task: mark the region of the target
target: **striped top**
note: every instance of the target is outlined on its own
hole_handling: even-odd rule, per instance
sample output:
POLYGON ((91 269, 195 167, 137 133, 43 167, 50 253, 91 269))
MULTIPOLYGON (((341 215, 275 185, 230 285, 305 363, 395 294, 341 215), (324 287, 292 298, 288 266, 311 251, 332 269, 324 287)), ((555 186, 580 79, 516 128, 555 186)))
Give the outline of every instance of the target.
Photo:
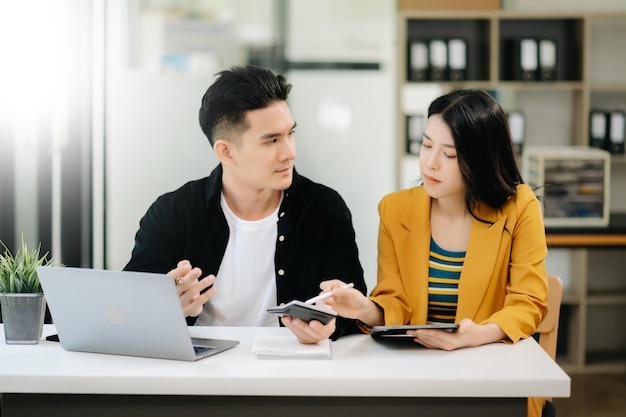
POLYGON ((455 319, 458 301, 458 286, 466 252, 453 252, 447 251, 438 246, 431 236, 429 260, 429 275, 428 279, 429 283, 428 296, 428 322, 437 322, 454 323, 455 319))

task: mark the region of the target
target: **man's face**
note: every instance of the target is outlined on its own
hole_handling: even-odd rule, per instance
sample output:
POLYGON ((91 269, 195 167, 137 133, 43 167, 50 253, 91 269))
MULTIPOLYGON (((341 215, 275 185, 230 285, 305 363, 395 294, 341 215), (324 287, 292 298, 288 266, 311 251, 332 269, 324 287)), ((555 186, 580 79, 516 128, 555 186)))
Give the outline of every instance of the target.
POLYGON ((276 190, 285 190, 292 184, 294 160, 296 156, 294 130, 296 125, 286 101, 278 101, 265 108, 251 111, 247 113, 246 118, 249 128, 243 134, 237 145, 231 147, 233 173, 240 185, 257 190, 269 189, 276 190))

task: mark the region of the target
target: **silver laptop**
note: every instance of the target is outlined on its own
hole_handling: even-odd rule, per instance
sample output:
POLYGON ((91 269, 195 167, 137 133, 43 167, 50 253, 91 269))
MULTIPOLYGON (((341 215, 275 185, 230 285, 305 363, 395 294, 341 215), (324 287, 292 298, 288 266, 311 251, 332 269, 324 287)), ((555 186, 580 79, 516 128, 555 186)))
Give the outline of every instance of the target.
POLYGON ((65 350, 192 361, 216 354, 236 346, 239 342, 231 340, 191 338, 185 320, 173 279, 164 274, 63 267, 49 267, 41 266, 37 271, 61 345, 65 350))

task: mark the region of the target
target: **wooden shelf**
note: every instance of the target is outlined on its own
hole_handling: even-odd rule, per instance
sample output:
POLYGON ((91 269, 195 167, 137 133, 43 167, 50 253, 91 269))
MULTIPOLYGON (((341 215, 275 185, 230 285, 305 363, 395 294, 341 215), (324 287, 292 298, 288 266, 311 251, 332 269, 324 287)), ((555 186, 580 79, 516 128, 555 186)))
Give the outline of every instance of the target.
POLYGON ((547 245, 551 247, 626 247, 626 234, 561 234, 547 233, 546 236, 547 245))
POLYGON ((594 92, 613 93, 622 95, 622 94, 626 93, 626 82, 596 81, 591 81, 589 84, 589 88, 594 92))
MULTIPOLYGON (((493 91, 501 102, 505 111, 523 111, 526 116, 526 137, 524 146, 546 145, 555 146, 571 145, 588 146, 590 109, 609 107, 613 109, 626 108, 626 56, 616 55, 614 51, 623 49, 623 40, 626 35, 626 13, 556 12, 524 12, 505 10, 404 10, 397 13, 398 63, 397 85, 399 110, 397 120, 398 188, 405 187, 403 167, 418 157, 407 154, 407 114, 420 115, 432 94, 470 87, 493 91), (466 39, 468 54, 467 79, 460 81, 409 81, 409 43, 437 37, 447 39, 458 37, 466 39), (519 81, 507 63, 510 40, 521 37, 551 38, 557 41, 557 76, 555 81, 519 81)), ((614 249, 620 251, 626 248, 626 229, 608 233, 599 229, 562 230, 551 228, 545 232, 549 249, 563 248, 570 254, 566 290, 563 299, 562 319, 563 333, 559 337, 559 345, 564 344, 566 352, 556 359, 567 372, 610 372, 626 370, 626 354, 608 357, 589 352, 587 338, 603 319, 619 320, 626 303, 620 268, 615 266, 614 249), (600 270, 603 276, 602 285, 593 280, 593 272, 600 270)), ((625 162, 625 155, 612 155, 611 164, 625 162)), ((415 163, 405 169, 415 169, 415 163)))
POLYGON ((588 294, 586 298, 587 300, 587 305, 592 306, 597 306, 626 305, 626 293, 618 294, 588 294))
POLYGON ((504 81, 498 82, 498 88, 520 89, 527 90, 546 90, 547 87, 550 90, 577 91, 578 90, 582 91, 584 87, 583 83, 578 81, 566 81, 540 82, 504 81))

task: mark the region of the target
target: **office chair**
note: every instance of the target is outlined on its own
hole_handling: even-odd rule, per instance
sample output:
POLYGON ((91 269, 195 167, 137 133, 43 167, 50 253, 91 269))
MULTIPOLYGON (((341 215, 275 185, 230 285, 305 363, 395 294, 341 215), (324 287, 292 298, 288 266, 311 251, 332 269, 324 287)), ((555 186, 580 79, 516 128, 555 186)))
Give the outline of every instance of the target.
POLYGON ((548 354, 554 361, 556 358, 556 354, 559 320, 563 289, 563 284, 561 279, 556 276, 548 276, 548 313, 538 327, 536 331, 539 335, 539 344, 548 354))

